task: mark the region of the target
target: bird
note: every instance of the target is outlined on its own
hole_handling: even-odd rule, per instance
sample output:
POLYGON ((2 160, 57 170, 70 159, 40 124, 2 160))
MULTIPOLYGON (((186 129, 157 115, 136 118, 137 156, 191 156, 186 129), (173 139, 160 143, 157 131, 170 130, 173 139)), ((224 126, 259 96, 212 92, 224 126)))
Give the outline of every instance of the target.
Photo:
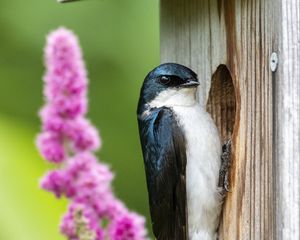
POLYGON ((157 240, 216 240, 223 197, 218 183, 221 164, 222 146, 218 130, 212 118, 199 103, 197 99, 197 90, 200 86, 197 74, 187 67, 176 63, 164 63, 150 71, 145 78, 140 93, 137 110, 138 125, 141 145, 143 155, 153 233, 157 240))

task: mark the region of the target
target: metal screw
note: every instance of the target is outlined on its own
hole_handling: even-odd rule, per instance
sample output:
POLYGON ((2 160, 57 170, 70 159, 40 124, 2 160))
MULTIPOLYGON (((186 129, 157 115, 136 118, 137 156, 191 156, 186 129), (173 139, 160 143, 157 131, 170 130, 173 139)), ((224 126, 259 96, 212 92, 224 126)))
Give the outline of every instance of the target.
POLYGON ((269 63, 271 71, 274 72, 277 70, 278 64, 278 56, 276 52, 272 52, 272 54, 271 54, 269 63))

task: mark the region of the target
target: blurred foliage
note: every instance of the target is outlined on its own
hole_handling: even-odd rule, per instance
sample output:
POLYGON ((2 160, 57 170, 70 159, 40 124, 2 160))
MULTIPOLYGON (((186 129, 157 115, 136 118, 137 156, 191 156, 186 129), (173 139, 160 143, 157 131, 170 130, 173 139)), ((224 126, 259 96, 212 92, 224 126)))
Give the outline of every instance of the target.
POLYGON ((0 0, 0 154, 0 239, 19 240, 49 240, 60 239, 57 228, 60 216, 65 210, 65 201, 57 201, 49 194, 38 189, 38 178, 42 176, 48 167, 38 155, 33 142, 40 125, 37 112, 43 103, 42 90, 43 61, 42 57, 46 33, 60 26, 64 26, 74 30, 80 40, 90 78, 89 95, 90 104, 89 117, 100 130, 103 143, 103 147, 99 154, 100 158, 111 165, 116 174, 114 184, 115 192, 131 208, 147 216, 149 225, 149 219, 147 195, 142 158, 139 141, 136 117, 136 107, 139 95, 139 90, 146 73, 159 64, 158 0, 89 0, 67 4, 59 4, 52 0, 0 0))
POLYGON ((0 116, 0 130, 1 134, 0 143, 1 148, 0 167, 0 187, 1 191, 0 202, 0 240, 9 240, 49 240, 64 239, 58 233, 58 222, 62 214, 66 208, 66 201, 58 201, 48 193, 41 190, 38 187, 37 181, 47 170, 47 166, 38 155, 34 148, 34 143, 32 139, 34 133, 23 126, 23 124, 11 118, 0 116))

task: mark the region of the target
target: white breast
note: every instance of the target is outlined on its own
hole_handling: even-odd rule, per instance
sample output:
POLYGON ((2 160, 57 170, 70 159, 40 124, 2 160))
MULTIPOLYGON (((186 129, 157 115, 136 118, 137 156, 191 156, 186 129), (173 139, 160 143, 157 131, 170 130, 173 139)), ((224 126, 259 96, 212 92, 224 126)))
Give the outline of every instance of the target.
POLYGON ((197 105, 187 107, 185 106, 174 106, 173 109, 178 118, 179 122, 184 129, 187 145, 187 156, 186 179, 188 213, 189 239, 194 240, 216 240, 216 230, 218 226, 221 207, 221 200, 217 186, 221 161, 221 145, 218 132, 210 116, 202 109, 197 105))
POLYGON ((216 240, 216 232, 219 222, 219 217, 221 209, 221 199, 219 193, 218 186, 219 171, 221 163, 221 144, 218 131, 211 117, 199 105, 196 101, 195 94, 195 88, 189 88, 185 89, 175 89, 167 90, 159 94, 149 105, 151 107, 168 107, 172 108, 180 125, 183 127, 186 140, 187 155, 186 178, 188 217, 189 240, 216 240))

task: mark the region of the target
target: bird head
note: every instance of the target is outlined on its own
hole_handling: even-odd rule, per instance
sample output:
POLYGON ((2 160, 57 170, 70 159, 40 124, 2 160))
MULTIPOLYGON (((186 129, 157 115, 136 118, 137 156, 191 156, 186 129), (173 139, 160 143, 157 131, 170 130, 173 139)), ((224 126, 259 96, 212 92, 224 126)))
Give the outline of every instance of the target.
POLYGON ((147 106, 152 108, 159 107, 188 106, 196 103, 196 90, 199 84, 196 73, 190 69, 182 65, 173 63, 166 63, 160 65, 149 72, 144 81, 141 91, 139 105, 139 109, 144 108, 147 106))

